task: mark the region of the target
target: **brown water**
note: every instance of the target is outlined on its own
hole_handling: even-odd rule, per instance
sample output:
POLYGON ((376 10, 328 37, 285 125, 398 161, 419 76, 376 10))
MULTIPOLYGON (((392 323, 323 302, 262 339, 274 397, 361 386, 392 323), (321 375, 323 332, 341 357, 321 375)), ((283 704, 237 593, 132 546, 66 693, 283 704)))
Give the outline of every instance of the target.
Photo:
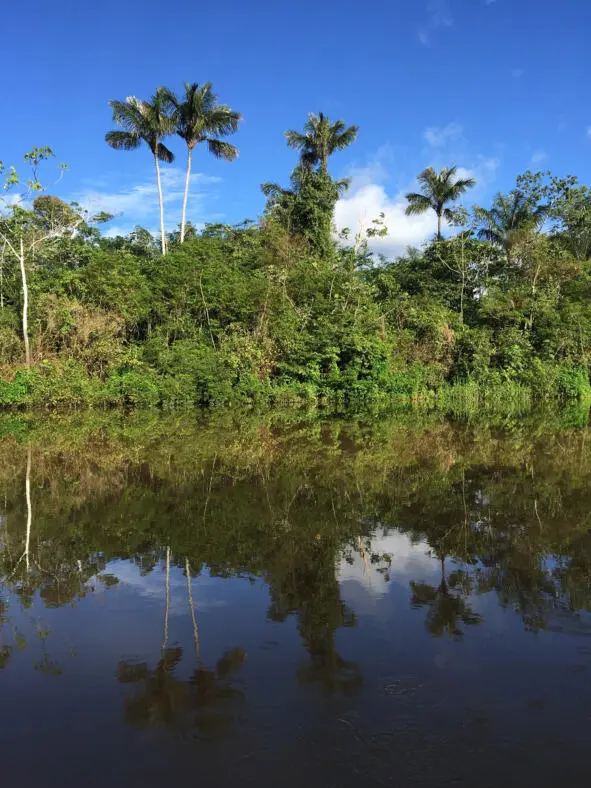
POLYGON ((4 712, 0 741, 3 786, 160 786, 173 783, 206 786, 584 786, 591 778, 591 437, 580 414, 463 424, 413 414, 359 421, 300 415, 123 416, 109 414, 49 419, 0 419, 0 695, 4 712))

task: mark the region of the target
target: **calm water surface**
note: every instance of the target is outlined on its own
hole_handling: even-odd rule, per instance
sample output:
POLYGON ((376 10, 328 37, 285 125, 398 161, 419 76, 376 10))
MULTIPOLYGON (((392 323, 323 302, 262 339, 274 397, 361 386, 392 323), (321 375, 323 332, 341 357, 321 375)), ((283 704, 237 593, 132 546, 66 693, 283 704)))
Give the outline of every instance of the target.
POLYGON ((144 787, 177 784, 228 786, 587 786, 591 775, 591 436, 579 415, 457 424, 432 416, 406 416, 360 421, 331 418, 214 414, 206 418, 102 415, 47 419, 5 418, 0 424, 0 695, 4 712, 0 743, 3 785, 144 787))

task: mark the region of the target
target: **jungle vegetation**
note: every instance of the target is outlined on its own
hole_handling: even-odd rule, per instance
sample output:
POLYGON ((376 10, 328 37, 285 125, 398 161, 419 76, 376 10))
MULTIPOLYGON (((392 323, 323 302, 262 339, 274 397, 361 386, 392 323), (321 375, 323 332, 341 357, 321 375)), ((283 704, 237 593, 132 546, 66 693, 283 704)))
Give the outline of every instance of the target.
POLYGON ((406 398, 429 402, 452 396, 520 398, 590 397, 591 329, 591 190, 575 178, 529 171, 519 176, 509 194, 498 194, 489 206, 462 207, 475 183, 453 164, 439 172, 427 167, 418 177, 419 191, 407 194, 409 215, 434 210, 439 232, 422 246, 392 259, 371 252, 372 239, 387 234, 384 218, 377 216, 368 229, 334 232, 334 206, 349 184, 330 175, 332 157, 355 142, 360 129, 320 113, 310 115, 301 131, 286 131, 286 142, 300 157, 285 184, 262 183, 267 206, 259 219, 235 225, 211 224, 198 229, 186 219, 193 155, 210 155, 232 163, 239 149, 227 140, 240 130, 241 113, 219 102, 211 84, 186 83, 180 96, 161 86, 148 101, 134 97, 110 101, 114 128, 106 133, 105 142, 118 152, 144 147, 153 159, 160 202, 160 237, 139 226, 127 236, 106 237, 98 227, 109 215, 90 216, 81 205, 64 203, 43 185, 54 156, 51 147, 36 148, 24 155, 24 171, 0 163, 4 189, 0 214, 0 406, 183 406, 251 402, 346 402, 406 398), (166 233, 161 169, 174 160, 173 136, 182 140, 186 158, 186 185, 178 231, 166 233))

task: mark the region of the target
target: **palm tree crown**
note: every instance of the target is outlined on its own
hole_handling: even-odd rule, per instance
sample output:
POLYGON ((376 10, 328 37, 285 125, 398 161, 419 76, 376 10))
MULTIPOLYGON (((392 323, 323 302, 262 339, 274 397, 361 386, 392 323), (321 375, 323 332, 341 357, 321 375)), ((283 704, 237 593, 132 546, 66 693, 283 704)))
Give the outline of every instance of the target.
POLYGON ((342 150, 349 146, 358 136, 358 126, 346 126, 343 120, 338 120, 333 123, 322 113, 316 114, 311 113, 304 127, 304 134, 293 130, 288 130, 285 134, 288 146, 299 151, 301 155, 301 161, 304 166, 311 167, 319 164, 322 171, 327 172, 328 157, 336 151, 342 150))
POLYGON ((207 82, 200 86, 198 83, 185 83, 185 94, 180 101, 170 90, 166 93, 175 109, 173 117, 177 133, 186 143, 189 148, 193 148, 199 143, 206 142, 210 152, 216 157, 231 161, 238 156, 238 148, 218 138, 235 133, 243 116, 226 105, 218 104, 216 95, 213 91, 211 82, 207 82))
POLYGON ((174 132, 174 124, 169 112, 170 106, 163 88, 159 88, 149 102, 133 96, 128 97, 125 101, 114 100, 108 101, 112 109, 113 121, 123 129, 108 132, 105 136, 106 143, 117 150, 133 150, 139 148, 143 142, 148 146, 153 155, 157 154, 159 159, 171 164, 174 159, 174 155, 160 140, 174 132))
POLYGON ((405 194, 408 204, 405 214, 410 215, 422 214, 430 209, 434 210, 437 216, 438 226, 437 237, 441 239, 441 228, 442 218, 450 222, 453 218, 453 211, 447 205, 454 202, 470 188, 474 186, 476 182, 473 178, 455 178, 457 171, 457 167, 443 168, 439 173, 430 166, 421 172, 417 179, 422 188, 422 192, 405 194))
POLYGON ((508 253, 525 234, 539 230, 543 224, 548 214, 548 205, 534 205, 521 191, 516 189, 506 195, 499 194, 495 197, 491 209, 475 208, 475 215, 482 225, 478 232, 478 237, 502 248, 508 253))
POLYGON ((219 138, 236 132, 242 116, 226 105, 218 104, 216 95, 213 91, 211 82, 207 82, 200 86, 198 83, 185 83, 183 96, 179 99, 171 90, 165 89, 164 93, 167 100, 174 109, 173 116, 176 132, 187 144, 187 166, 181 225, 180 240, 182 244, 185 238, 186 216, 192 157, 192 152, 197 144, 205 143, 210 153, 221 160, 232 161, 238 157, 238 149, 233 145, 219 138))
POLYGON ((161 139, 175 132, 174 122, 171 116, 171 107, 167 91, 159 87, 149 102, 133 96, 128 97, 125 101, 113 100, 108 103, 112 109, 113 120, 121 129, 108 132, 105 137, 107 144, 117 150, 133 150, 139 148, 143 142, 148 146, 154 157, 159 198, 161 243, 162 254, 166 254, 166 239, 164 227, 164 214, 159 162, 160 160, 170 163, 174 160, 174 154, 162 143, 161 139))

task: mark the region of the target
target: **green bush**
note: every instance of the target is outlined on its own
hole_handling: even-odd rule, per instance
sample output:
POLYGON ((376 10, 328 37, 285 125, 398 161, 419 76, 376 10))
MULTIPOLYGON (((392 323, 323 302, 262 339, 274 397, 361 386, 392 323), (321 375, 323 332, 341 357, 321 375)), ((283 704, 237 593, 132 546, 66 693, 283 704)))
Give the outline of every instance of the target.
POLYGON ((11 406, 25 404, 27 403, 30 389, 30 376, 23 372, 18 371, 11 382, 0 378, 0 406, 11 406))
POLYGON ((161 400, 158 382, 158 376, 152 371, 145 368, 112 374, 105 382, 100 397, 103 402, 108 404, 141 407, 148 407, 158 405, 161 400))
POLYGON ((591 398, 591 386, 589 380, 589 375, 587 369, 579 366, 573 367, 560 367, 556 379, 556 385, 559 395, 565 398, 574 399, 591 398))

